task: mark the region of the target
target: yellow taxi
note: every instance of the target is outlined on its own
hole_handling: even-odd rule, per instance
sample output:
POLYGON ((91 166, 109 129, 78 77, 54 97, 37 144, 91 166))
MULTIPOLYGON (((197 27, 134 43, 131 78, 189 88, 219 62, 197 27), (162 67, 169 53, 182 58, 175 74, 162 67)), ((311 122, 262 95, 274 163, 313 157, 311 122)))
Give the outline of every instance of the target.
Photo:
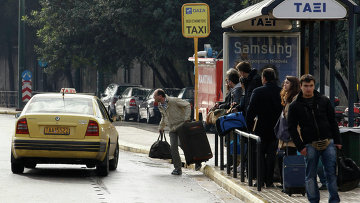
POLYGON ((90 168, 96 167, 96 171, 99 176, 107 176, 110 170, 114 170, 117 168, 119 155, 118 134, 102 102, 95 96, 80 94, 76 94, 74 89, 62 89, 61 93, 50 93, 34 95, 28 102, 19 116, 16 123, 15 129, 15 133, 12 139, 11 152, 11 169, 13 173, 19 174, 24 172, 24 167, 29 168, 35 168, 37 164, 84 164, 90 168))

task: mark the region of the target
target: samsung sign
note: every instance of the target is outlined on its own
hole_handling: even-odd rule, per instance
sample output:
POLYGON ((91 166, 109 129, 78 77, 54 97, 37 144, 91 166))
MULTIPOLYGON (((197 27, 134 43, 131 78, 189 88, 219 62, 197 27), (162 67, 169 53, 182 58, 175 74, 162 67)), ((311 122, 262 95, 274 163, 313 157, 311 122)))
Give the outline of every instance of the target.
POLYGON ((253 68, 260 70, 266 65, 271 64, 275 65, 279 74, 279 80, 282 82, 287 75, 299 76, 300 60, 300 33, 224 33, 224 74, 230 68, 235 67, 236 63, 242 61, 246 61, 250 62, 253 68))
POLYGON ((281 19, 341 19, 345 17, 347 13, 346 9, 340 4, 334 0, 288 0, 281 3, 273 9, 273 17, 281 19))

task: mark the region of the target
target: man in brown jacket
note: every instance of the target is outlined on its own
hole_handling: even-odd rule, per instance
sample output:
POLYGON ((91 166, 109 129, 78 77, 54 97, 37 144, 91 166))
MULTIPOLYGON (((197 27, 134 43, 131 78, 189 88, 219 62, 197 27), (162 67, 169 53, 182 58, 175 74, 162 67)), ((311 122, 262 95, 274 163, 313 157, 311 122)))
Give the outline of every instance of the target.
POLYGON ((155 102, 158 102, 158 107, 160 112, 162 116, 159 126, 159 132, 163 134, 166 124, 170 129, 170 133, 169 131, 171 149, 172 159, 173 164, 175 168, 171 174, 176 175, 182 175, 181 165, 182 166, 180 157, 178 149, 178 135, 176 131, 178 127, 179 127, 185 122, 189 121, 191 113, 190 103, 186 101, 179 98, 174 97, 170 97, 165 94, 164 90, 160 89, 156 89, 154 94, 154 98, 155 102))

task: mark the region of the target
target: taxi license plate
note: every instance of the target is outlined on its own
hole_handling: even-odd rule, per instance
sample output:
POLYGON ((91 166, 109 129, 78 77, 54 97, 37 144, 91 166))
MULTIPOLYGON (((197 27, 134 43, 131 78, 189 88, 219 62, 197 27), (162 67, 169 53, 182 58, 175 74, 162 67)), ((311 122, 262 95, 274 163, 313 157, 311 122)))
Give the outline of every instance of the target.
POLYGON ((47 135, 70 135, 70 129, 67 127, 45 127, 44 130, 44 134, 47 135))

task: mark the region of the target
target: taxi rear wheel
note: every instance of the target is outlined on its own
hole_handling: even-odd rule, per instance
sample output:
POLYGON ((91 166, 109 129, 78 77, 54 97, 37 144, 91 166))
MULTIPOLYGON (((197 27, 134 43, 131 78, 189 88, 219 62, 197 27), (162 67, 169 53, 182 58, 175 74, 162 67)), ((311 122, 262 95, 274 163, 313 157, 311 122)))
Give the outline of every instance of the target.
POLYGON ((24 165, 22 161, 18 160, 17 161, 11 152, 11 169, 14 174, 19 174, 23 173, 24 169, 24 165))
POLYGON ((109 147, 110 147, 109 145, 104 159, 104 160, 100 162, 100 163, 96 165, 96 172, 98 176, 107 176, 109 172, 109 147))
POLYGON ((110 170, 116 170, 118 164, 119 150, 119 146, 117 142, 116 148, 114 153, 114 157, 113 159, 109 161, 110 166, 109 167, 110 170))

